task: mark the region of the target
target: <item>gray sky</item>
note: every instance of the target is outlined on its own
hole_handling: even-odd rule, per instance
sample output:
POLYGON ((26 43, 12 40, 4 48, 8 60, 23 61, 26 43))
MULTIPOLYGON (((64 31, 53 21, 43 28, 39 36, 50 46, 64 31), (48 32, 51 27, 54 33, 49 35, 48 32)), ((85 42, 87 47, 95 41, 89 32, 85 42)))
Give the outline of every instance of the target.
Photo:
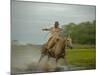
POLYGON ((48 38, 47 39, 48 35, 48 32, 44 32, 40 29, 44 28, 48 28, 52 26, 53 26, 53 25, 55 21, 59 21, 60 25, 62 25, 67 24, 71 22, 78 23, 86 21, 91 21, 95 20, 95 6, 91 6, 77 5, 58 4, 54 4, 48 3, 47 4, 43 3, 25 2, 18 2, 12 1, 12 26, 11 24, 12 30, 11 34, 12 40, 18 40, 22 42, 23 43, 29 43, 38 44, 42 44, 46 42, 48 38))

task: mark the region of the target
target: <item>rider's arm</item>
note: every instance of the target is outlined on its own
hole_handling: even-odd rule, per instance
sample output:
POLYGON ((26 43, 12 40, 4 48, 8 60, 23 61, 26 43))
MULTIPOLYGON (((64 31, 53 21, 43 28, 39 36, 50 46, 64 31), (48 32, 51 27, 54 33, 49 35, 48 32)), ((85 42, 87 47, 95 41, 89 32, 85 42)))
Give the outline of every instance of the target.
POLYGON ((50 29, 44 28, 46 29, 41 29, 44 31, 50 31, 50 29))
POLYGON ((46 28, 41 30, 45 31, 51 31, 53 29, 51 28, 46 28))

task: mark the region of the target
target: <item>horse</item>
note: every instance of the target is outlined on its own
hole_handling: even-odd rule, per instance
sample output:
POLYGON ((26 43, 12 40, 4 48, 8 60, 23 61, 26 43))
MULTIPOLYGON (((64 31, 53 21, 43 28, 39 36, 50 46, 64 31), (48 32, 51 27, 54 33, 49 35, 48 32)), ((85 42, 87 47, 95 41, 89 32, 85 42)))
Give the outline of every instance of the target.
POLYGON ((62 39, 55 39, 54 43, 55 43, 53 47, 52 47, 50 51, 46 49, 46 44, 44 44, 41 51, 41 55, 39 61, 37 62, 41 63, 40 62, 44 56, 48 56, 48 62, 50 57, 57 59, 56 60, 56 64, 57 62, 60 58, 63 58, 65 62, 66 63, 67 63, 65 57, 65 48, 66 46, 72 49, 72 39, 68 37, 59 37, 62 39))

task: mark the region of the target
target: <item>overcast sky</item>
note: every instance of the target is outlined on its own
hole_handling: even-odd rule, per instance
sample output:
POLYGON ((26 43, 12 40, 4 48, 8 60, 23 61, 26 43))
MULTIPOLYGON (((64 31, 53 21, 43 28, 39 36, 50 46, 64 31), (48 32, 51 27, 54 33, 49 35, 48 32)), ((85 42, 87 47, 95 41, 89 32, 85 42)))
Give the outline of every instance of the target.
POLYGON ((55 21, 59 21, 59 22, 61 26, 65 24, 67 24, 71 22, 78 23, 86 21, 91 21, 95 20, 95 6, 91 6, 77 5, 60 4, 43 3, 29 2, 18 2, 12 1, 12 16, 11 14, 12 22, 12 26, 11 24, 12 29, 11 34, 12 40, 18 40, 24 43, 25 43, 42 44, 46 42, 48 38, 47 39, 48 35, 48 32, 44 32, 40 29, 44 28, 48 28, 52 26, 53 26, 53 25, 55 21))

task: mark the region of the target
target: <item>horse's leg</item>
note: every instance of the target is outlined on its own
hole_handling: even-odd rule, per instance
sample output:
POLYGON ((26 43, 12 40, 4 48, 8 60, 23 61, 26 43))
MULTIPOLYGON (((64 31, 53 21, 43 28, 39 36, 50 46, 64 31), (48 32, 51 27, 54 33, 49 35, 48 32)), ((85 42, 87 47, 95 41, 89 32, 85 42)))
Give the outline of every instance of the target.
POLYGON ((68 63, 66 58, 65 57, 64 55, 64 59, 63 57, 65 65, 69 64, 68 63))
POLYGON ((47 61, 48 62, 50 58, 50 57, 48 54, 47 61))
POLYGON ((58 61, 58 58, 56 58, 56 65, 58 61))
POLYGON ((47 43, 43 45, 42 49, 41 56, 38 63, 40 63, 40 62, 44 56, 45 56, 47 52, 47 47, 46 49, 47 44, 47 43))
POLYGON ((39 64, 40 62, 45 55, 43 54, 41 54, 41 56, 38 62, 39 64))
POLYGON ((56 58, 56 68, 58 63, 59 58, 57 56, 56 58))

